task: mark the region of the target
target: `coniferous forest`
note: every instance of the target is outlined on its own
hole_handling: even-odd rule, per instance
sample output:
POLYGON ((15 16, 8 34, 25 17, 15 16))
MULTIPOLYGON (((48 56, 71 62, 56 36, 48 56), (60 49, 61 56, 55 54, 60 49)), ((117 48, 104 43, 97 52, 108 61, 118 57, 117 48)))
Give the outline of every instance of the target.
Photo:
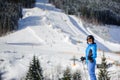
POLYGON ((96 23, 106 24, 119 25, 120 25, 120 0, 49 0, 49 2, 56 6, 58 8, 62 9, 65 13, 75 15, 82 18, 83 19, 91 23, 91 22, 93 23, 97 22, 96 23))
POLYGON ((36 0, 0 0, 0 36, 5 35, 5 34, 14 30, 17 30, 18 28, 18 21, 21 17, 22 19, 23 14, 22 16, 22 9, 23 7, 27 8, 31 8, 34 7, 35 1, 36 0))

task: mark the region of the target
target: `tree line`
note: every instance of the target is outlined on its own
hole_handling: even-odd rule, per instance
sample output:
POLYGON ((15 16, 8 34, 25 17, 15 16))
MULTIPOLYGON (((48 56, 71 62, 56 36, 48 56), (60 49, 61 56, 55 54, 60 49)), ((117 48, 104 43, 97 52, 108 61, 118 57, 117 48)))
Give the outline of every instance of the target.
MULTIPOLYGON (((40 63, 39 59, 35 56, 33 56, 33 58, 31 62, 30 61, 30 65, 27 73, 24 79, 23 77, 23 80, 83 80, 83 79, 82 75, 86 75, 84 74, 82 74, 81 70, 77 70, 73 72, 70 68, 71 67, 65 67, 67 68, 63 71, 61 71, 62 73, 58 75, 62 75, 60 76, 55 77, 57 78, 52 78, 52 79, 48 77, 53 75, 52 72, 47 78, 45 75, 47 74, 43 74, 43 70, 40 63)), ((98 76, 98 80, 110 80, 111 77, 110 76, 108 71, 106 58, 104 54, 103 53, 103 57, 100 59, 102 60, 101 63, 99 70, 98 76)))
POLYGON ((91 23, 97 22, 95 23, 109 24, 116 25, 120 25, 120 0, 49 0, 49 3, 52 3, 54 5, 58 8, 62 9, 65 13, 73 15, 75 15, 82 18, 83 19, 88 21, 89 22, 93 22, 91 23))
POLYGON ((48 77, 52 75, 53 76, 52 74, 47 77, 46 78, 44 74, 43 76, 43 71, 40 63, 38 58, 35 56, 33 56, 33 58, 31 62, 30 61, 30 65, 27 73, 25 79, 22 80, 82 80, 82 78, 80 70, 78 70, 73 73, 72 74, 72 70, 68 67, 63 71, 62 77, 58 77, 58 75, 56 78, 52 78, 52 79, 48 77))
POLYGON ((23 17, 22 12, 22 8, 30 8, 34 7, 35 3, 35 0, 0 0, 0 36, 5 35, 5 34, 14 30, 17 30, 18 28, 18 23, 19 19, 23 17))

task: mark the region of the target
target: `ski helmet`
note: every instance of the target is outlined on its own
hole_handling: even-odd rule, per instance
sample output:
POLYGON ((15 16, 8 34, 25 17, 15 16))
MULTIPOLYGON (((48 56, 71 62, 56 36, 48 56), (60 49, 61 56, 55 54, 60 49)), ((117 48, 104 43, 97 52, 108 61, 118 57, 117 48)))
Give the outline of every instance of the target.
POLYGON ((88 35, 87 37, 87 41, 88 39, 92 39, 94 43, 94 37, 92 35, 88 35))

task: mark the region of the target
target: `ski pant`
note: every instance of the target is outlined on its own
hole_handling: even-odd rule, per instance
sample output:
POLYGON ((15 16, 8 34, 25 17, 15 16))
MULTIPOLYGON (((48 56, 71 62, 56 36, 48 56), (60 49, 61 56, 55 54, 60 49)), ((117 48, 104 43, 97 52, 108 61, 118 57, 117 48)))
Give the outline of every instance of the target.
POLYGON ((90 80, 97 80, 96 77, 95 73, 95 69, 96 61, 92 62, 88 61, 88 71, 90 76, 90 80))

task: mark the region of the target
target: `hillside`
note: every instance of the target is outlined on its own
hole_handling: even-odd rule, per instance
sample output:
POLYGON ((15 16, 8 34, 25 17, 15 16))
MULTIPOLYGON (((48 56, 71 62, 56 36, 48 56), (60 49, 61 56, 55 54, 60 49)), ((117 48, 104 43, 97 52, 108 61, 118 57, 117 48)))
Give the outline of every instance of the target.
POLYGON ((60 0, 62 1, 58 0, 49 0, 49 2, 56 6, 58 8, 62 9, 65 13, 75 15, 78 17, 80 17, 86 21, 90 23, 99 24, 107 24, 112 25, 110 24, 115 25, 120 25, 120 1, 118 0, 60 0))
MULTIPOLYGON (((23 19, 19 20, 19 28, 18 30, 0 38, 0 71, 2 75, 3 80, 20 80, 24 78, 28 70, 29 66, 29 64, 34 54, 35 55, 39 58, 39 59, 42 65, 44 73, 47 77, 48 75, 50 79, 54 79, 51 77, 53 73, 55 77, 56 75, 57 77, 58 68, 61 73, 67 66, 68 66, 72 68, 74 70, 83 68, 83 64, 79 62, 76 62, 76 66, 73 66, 73 62, 70 59, 74 56, 79 59, 82 56, 84 56, 86 45, 86 39, 87 35, 91 34, 95 36, 96 42, 98 46, 98 54, 97 63, 100 63, 101 56, 103 52, 104 51, 107 58, 107 61, 112 63, 115 61, 119 61, 120 54, 115 54, 115 52, 120 52, 120 33, 119 35, 120 28, 116 26, 112 27, 113 25, 98 26, 92 25, 85 23, 83 23, 82 19, 78 19, 78 18, 72 15, 68 15, 62 12, 62 10, 56 8, 51 4, 47 3, 47 0, 37 0, 36 5, 36 7, 30 9, 24 8, 23 11, 23 19)), ((111 72, 112 78, 112 79, 120 72, 119 67, 114 65, 114 66, 109 69, 111 72), (115 74, 112 75, 112 73, 117 73, 115 74)), ((84 75, 84 74, 81 75, 89 77, 88 76, 88 74, 84 75)), ((98 69, 97 72, 95 73, 98 73, 98 69)), ((85 78, 84 76, 83 79, 85 78)))

